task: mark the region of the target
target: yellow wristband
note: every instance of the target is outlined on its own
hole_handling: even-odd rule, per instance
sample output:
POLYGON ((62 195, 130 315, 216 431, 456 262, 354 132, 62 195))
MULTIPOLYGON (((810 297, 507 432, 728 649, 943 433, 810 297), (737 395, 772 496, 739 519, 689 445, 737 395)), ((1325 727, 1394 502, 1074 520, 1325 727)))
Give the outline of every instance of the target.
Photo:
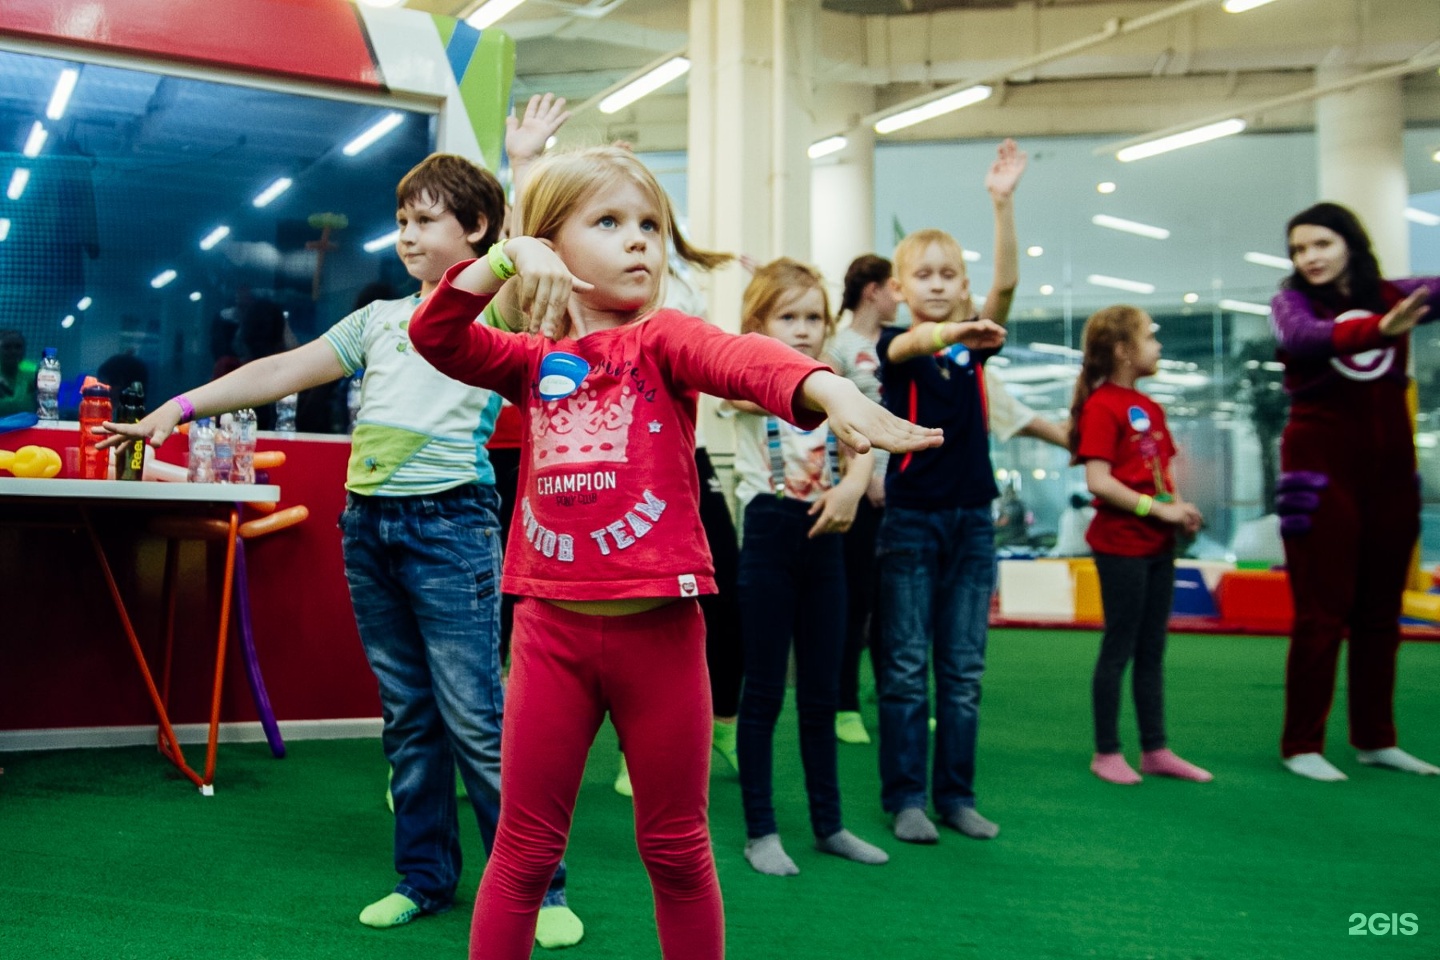
POLYGON ((1154 501, 1153 497, 1149 495, 1141 495, 1134 509, 1135 515, 1143 518, 1150 514, 1154 501))
POLYGON ((940 351, 945 349, 950 345, 944 340, 943 329, 945 322, 940 322, 935 324, 932 332, 934 346, 936 351, 940 351))
POLYGON ((487 252, 487 260, 494 276, 503 282, 515 276, 517 272, 514 263, 504 251, 504 241, 499 241, 492 245, 487 252))

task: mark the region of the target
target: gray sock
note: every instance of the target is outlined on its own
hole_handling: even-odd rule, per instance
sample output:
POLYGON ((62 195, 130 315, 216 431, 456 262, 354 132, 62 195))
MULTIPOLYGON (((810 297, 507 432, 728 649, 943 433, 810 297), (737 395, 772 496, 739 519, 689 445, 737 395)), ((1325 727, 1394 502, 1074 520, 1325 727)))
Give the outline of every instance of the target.
POLYGON ((862 840, 849 831, 843 829, 828 837, 816 840, 815 846, 817 850, 863 864, 876 865, 887 863, 890 856, 883 850, 862 840))
POLYGON ((896 816, 893 831, 897 839, 910 843, 933 844, 938 842, 938 831, 922 808, 912 807, 900 811, 896 816))
POLYGON ((800 871, 791 858, 786 854, 781 843, 779 834, 775 833, 756 839, 747 840, 744 850, 744 857, 758 873, 775 876, 789 876, 798 875, 800 871))
POLYGON ((985 840, 992 839, 998 835, 1000 829, 997 825, 981 815, 972 807, 961 807, 943 818, 946 825, 971 838, 985 840))

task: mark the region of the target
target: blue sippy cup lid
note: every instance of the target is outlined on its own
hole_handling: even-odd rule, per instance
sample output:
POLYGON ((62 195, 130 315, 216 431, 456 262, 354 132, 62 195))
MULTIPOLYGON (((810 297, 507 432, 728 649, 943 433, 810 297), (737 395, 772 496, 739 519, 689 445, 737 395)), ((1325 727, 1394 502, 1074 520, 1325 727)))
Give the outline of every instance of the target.
POLYGON ((544 401, 553 401, 562 399, 576 392, 591 370, 587 361, 576 355, 558 351, 547 354, 541 361, 539 372, 540 377, 538 386, 540 398, 544 401))

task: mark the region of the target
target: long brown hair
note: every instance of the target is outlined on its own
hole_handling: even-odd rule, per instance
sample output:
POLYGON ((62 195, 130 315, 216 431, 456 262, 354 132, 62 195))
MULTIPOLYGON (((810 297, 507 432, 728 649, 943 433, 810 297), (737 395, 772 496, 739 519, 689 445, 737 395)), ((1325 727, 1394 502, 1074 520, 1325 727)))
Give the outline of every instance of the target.
POLYGON ((1117 347, 1123 344, 1137 343, 1148 328, 1150 317, 1138 307, 1123 304, 1102 308, 1087 319, 1082 335, 1082 367, 1077 379, 1072 401, 1068 443, 1072 456, 1071 465, 1078 464, 1079 426, 1083 407, 1095 389, 1112 376, 1115 370, 1117 347))

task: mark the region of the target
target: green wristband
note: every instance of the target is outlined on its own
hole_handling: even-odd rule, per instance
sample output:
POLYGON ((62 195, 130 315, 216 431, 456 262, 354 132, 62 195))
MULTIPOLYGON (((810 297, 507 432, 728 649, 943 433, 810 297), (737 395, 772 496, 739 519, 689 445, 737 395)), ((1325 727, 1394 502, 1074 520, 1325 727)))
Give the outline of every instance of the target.
POLYGON ((935 324, 932 333, 932 337, 935 349, 937 352, 945 349, 950 345, 944 340, 943 329, 945 322, 940 322, 935 324))
POLYGON ((1149 495, 1141 495, 1134 509, 1134 513, 1138 517, 1144 518, 1150 514, 1155 499, 1149 495))
POLYGON ((504 241, 498 241, 489 248, 486 258, 494 276, 503 282, 515 276, 517 272, 514 263, 504 251, 504 241))

